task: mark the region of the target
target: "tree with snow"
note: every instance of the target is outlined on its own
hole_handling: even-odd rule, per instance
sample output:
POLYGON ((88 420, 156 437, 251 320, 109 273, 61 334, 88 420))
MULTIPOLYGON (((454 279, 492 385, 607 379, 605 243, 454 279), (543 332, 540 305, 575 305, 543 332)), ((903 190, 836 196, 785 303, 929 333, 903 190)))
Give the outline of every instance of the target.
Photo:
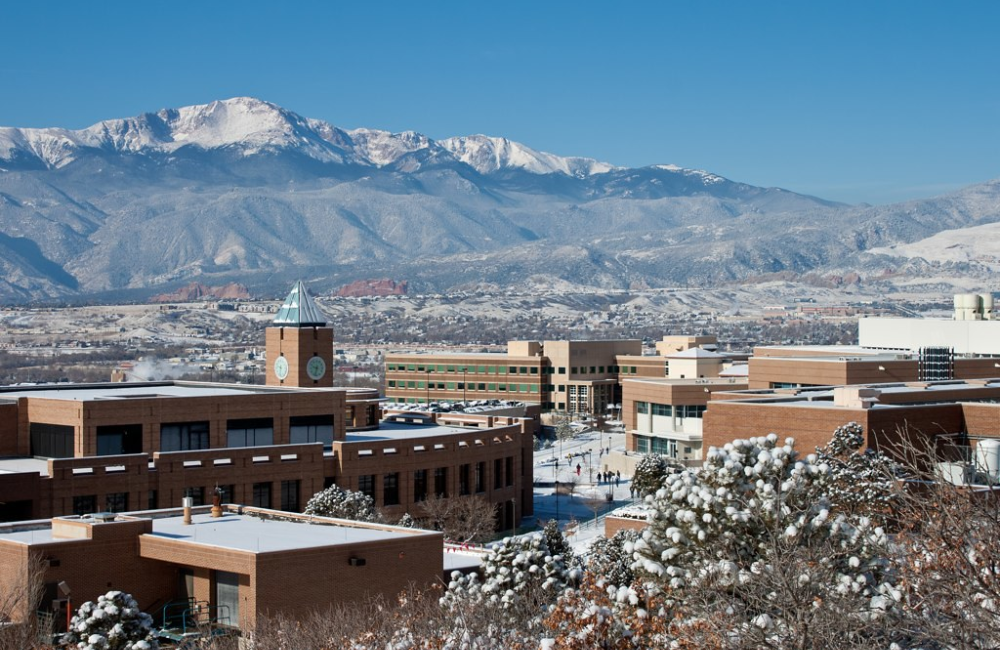
POLYGON ((398 526, 408 528, 416 528, 417 524, 414 518, 410 514, 410 513, 406 511, 400 519, 396 524, 398 526))
POLYGON ((83 604, 72 619, 69 630, 63 637, 63 643, 72 644, 79 650, 156 650, 158 645, 154 637, 152 617, 141 611, 137 603, 131 595, 120 591, 111 591, 98 598, 97 602, 89 601, 83 604))
POLYGON ((663 484, 671 469, 664 457, 657 454, 647 454, 639 460, 633 473, 632 484, 641 498, 655 493, 663 484))
POLYGON ((834 511, 865 516, 885 522, 898 496, 895 477, 900 473, 897 465, 887 456, 870 448, 862 450, 865 445, 864 428, 855 421, 836 428, 830 441, 826 446, 816 449, 818 462, 829 468, 825 494, 829 498, 834 511))
POLYGON ((455 572, 441 601, 445 609, 452 610, 474 603, 502 612, 506 623, 531 629, 538 627, 548 607, 553 604, 570 581, 579 576, 568 568, 563 556, 551 554, 542 535, 529 538, 507 538, 487 555, 482 564, 482 580, 475 574, 465 575, 455 572))
POLYGON ((586 569, 592 574, 599 576, 608 584, 618 586, 628 586, 633 583, 635 576, 631 568, 634 561, 630 549, 642 534, 638 531, 624 529, 617 532, 612 538, 598 537, 591 542, 586 558, 586 569))
MULTIPOLYGON (((665 588, 702 625, 695 629, 711 636, 736 634, 753 646, 770 644, 780 647, 804 635, 810 647, 833 629, 849 636, 837 637, 842 647, 870 647, 885 642, 893 627, 885 624, 901 593, 889 582, 887 536, 867 518, 834 513, 826 491, 830 481, 830 467, 813 455, 802 458, 795 452, 791 438, 782 445, 774 433, 766 437, 738 440, 708 452, 702 468, 670 474, 651 502, 653 509, 648 528, 634 545, 635 570, 665 588)), ((707 644, 710 638, 698 635, 693 641, 707 644)))
POLYGON ((366 494, 343 489, 335 485, 333 485, 313 495, 308 502, 304 510, 304 514, 369 522, 381 522, 383 517, 376 507, 373 499, 366 494))

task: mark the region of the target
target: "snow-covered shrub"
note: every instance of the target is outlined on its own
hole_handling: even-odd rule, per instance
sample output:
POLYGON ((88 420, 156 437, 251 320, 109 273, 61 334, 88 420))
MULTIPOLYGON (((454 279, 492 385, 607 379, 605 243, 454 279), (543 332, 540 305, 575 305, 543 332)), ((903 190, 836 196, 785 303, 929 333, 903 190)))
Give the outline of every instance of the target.
POLYGON ((382 518, 381 514, 376 508, 374 500, 366 494, 343 489, 335 485, 333 485, 312 496, 304 509, 303 514, 354 520, 368 522, 381 522, 382 518))
POLYGON ((586 569, 605 584, 620 587, 626 587, 631 585, 635 578, 631 567, 633 563, 632 554, 625 548, 630 547, 640 536, 639 531, 627 530, 619 530, 612 538, 598 537, 591 543, 587 556, 586 569))
POLYGON ((153 619, 141 610, 132 595, 119 591, 111 591, 98 598, 97 602, 89 601, 83 604, 71 620, 70 629, 63 637, 64 643, 71 645, 79 650, 154 650, 159 647, 153 635, 153 619))
POLYGON ((855 421, 836 428, 829 444, 817 449, 818 463, 827 465, 829 469, 826 493, 835 511, 862 515, 881 520, 887 516, 898 495, 894 478, 898 472, 895 463, 885 455, 872 449, 861 450, 865 443, 864 428, 855 421))
POLYGON ((411 516, 409 512, 405 512, 400 519, 396 524, 398 526, 408 528, 416 528, 417 525, 415 519, 411 516))
POLYGON ((568 568, 561 555, 552 555, 547 548, 544 537, 536 536, 529 539, 509 538, 489 553, 483 561, 483 580, 475 574, 463 575, 455 571, 441 602, 445 608, 452 611, 475 604, 502 612, 508 623, 529 628, 537 625, 545 613, 546 608, 554 602, 570 580, 579 576, 568 568))
POLYGON ((632 477, 632 485, 636 490, 639 496, 645 496, 653 494, 661 487, 671 469, 664 457, 656 454, 647 454, 638 461, 632 477))
POLYGON ((836 603, 836 617, 842 619, 854 613, 857 621, 868 621, 894 604, 900 594, 887 580, 887 536, 867 518, 834 513, 827 492, 831 479, 829 466, 814 455, 802 458, 795 452, 791 438, 782 445, 773 433, 766 437, 738 440, 708 452, 702 468, 669 474, 661 490, 647 500, 654 509, 648 528, 634 545, 635 570, 683 599, 700 590, 725 595, 729 600, 722 613, 741 634, 781 636, 792 624, 805 626, 804 620, 824 616, 836 603), (808 616, 801 616, 803 604, 809 605, 808 616))

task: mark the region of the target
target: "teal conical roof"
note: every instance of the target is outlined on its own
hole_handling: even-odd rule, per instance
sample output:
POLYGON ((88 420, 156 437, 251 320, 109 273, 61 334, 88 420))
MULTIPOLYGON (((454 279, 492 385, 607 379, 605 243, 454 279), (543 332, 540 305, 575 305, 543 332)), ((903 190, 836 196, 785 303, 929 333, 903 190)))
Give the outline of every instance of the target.
POLYGON ((300 279, 295 284, 282 305, 273 321, 274 325, 294 327, 301 327, 314 326, 323 327, 327 325, 326 319, 306 290, 303 283, 300 279))

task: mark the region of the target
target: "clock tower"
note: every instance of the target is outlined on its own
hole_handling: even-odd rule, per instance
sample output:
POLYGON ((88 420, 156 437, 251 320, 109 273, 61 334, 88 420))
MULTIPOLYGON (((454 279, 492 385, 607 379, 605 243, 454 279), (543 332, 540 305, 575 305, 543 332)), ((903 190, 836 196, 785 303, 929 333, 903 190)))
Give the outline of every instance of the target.
POLYGON ((273 326, 266 329, 267 386, 306 387, 333 387, 332 375, 333 331, 300 280, 298 280, 285 300, 273 322, 273 326))

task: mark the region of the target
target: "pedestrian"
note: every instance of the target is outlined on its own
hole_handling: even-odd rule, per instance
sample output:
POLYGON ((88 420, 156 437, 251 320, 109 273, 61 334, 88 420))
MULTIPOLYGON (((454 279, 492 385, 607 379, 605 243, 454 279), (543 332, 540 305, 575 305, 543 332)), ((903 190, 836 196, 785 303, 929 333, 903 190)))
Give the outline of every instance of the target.
POLYGON ((615 478, 615 483, 616 487, 620 486, 620 476, 619 476, 615 478))
POLYGON ((635 497, 635 490, 634 486, 630 486, 630 497, 634 499, 635 497))
POLYGON ((597 476, 597 480, 599 485, 601 484, 602 478, 602 473, 600 472, 598 472, 596 476, 597 476))
POLYGON ((577 476, 580 476, 581 470, 581 465, 578 463, 576 466, 576 470, 577 476))
POLYGON ((620 481, 621 477, 620 470, 617 470, 616 473, 616 479, 620 481))

